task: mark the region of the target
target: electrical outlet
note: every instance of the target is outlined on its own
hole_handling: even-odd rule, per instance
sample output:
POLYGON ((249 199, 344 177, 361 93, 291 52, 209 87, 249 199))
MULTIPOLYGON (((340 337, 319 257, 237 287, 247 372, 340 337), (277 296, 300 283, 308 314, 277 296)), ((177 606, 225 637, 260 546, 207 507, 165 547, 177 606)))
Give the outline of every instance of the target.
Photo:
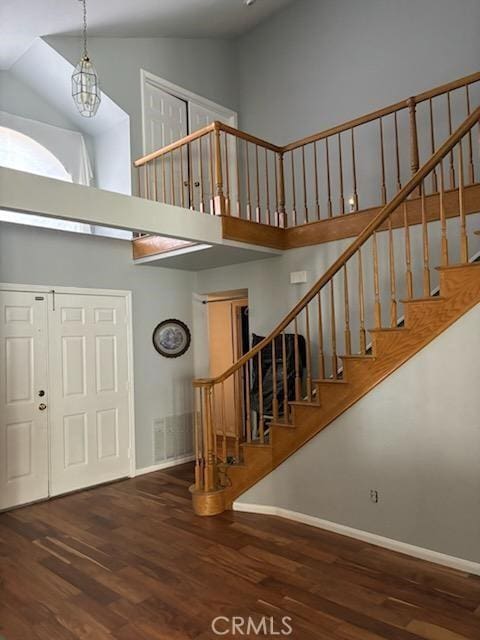
POLYGON ((379 501, 379 494, 377 490, 372 490, 374 489, 370 490, 370 498, 371 502, 375 503, 376 505, 379 501))

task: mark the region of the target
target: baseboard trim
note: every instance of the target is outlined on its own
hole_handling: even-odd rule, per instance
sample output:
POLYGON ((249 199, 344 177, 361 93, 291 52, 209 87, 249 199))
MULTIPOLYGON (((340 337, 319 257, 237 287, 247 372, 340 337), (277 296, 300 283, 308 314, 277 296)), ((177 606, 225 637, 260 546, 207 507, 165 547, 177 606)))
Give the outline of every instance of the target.
POLYGON ((193 455, 185 456, 147 467, 135 470, 134 477, 144 475, 179 465, 189 462, 193 461, 195 458, 194 454, 193 455))
POLYGON ((480 563, 475 562, 430 550, 361 530, 356 529, 316 517, 282 508, 268 505, 263 505, 234 502, 233 507, 234 511, 277 516, 290 520, 350 537, 400 553, 458 570, 465 573, 480 575, 480 563))

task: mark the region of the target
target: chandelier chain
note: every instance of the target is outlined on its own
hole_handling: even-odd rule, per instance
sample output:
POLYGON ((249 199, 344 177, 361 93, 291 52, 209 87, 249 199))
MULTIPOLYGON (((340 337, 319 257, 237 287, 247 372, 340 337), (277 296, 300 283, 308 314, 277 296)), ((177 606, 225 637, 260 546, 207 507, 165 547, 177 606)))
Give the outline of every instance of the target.
POLYGON ((83 41, 84 57, 88 59, 87 44, 87 11, 86 0, 79 0, 82 2, 83 8, 83 41))

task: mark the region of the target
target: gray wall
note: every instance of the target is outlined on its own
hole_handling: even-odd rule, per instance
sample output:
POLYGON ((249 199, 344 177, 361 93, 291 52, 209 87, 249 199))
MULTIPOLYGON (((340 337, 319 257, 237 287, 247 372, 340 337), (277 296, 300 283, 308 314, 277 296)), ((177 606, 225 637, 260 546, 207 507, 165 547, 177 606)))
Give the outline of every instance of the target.
POLYGON ((279 144, 289 142, 443 83, 478 70, 480 55, 480 42, 477 36, 480 25, 480 3, 475 0, 322 0, 298 0, 238 40, 239 74, 240 81, 239 106, 241 127, 252 133, 264 136, 279 144))
MULTIPOLYGON (((129 114, 131 121, 132 147, 132 160, 142 155, 142 120, 140 90, 140 69, 142 68, 224 106, 235 110, 237 106, 237 87, 234 49, 230 41, 204 39, 157 38, 90 38, 89 43, 89 52, 99 74, 102 90, 124 110, 129 114)), ((79 39, 72 37, 49 37, 47 42, 73 64, 77 63, 81 47, 79 39)))
POLYGON ((125 289, 133 291, 133 322, 137 469, 153 465, 152 438, 153 420, 167 416, 184 414, 191 411, 191 383, 193 367, 192 349, 180 359, 164 359, 154 351, 151 340, 152 332, 157 323, 166 318, 177 317, 192 325, 192 291, 194 275, 188 272, 132 265, 131 242, 4 224, 0 224, 0 282, 116 289, 125 289))
POLYGON ((480 304, 356 404, 278 468, 239 499, 241 503, 276 506, 475 562, 480 562, 480 513, 478 507, 480 488, 479 458, 480 446, 478 381, 480 377, 480 304), (378 490, 380 501, 375 505, 369 498, 370 489, 378 490))

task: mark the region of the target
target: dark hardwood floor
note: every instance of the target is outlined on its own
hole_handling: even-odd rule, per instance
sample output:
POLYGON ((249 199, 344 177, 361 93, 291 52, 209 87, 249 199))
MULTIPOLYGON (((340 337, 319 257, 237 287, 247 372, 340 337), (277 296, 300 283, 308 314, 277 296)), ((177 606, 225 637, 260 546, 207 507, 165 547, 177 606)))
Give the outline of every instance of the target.
POLYGON ((112 484, 0 515, 0 635, 7 640, 168 640, 229 638, 288 637, 279 633, 289 631, 282 618, 288 615, 294 640, 414 640, 418 638, 433 640, 480 639, 480 579, 398 554, 348 538, 272 517, 229 512, 213 519, 194 517, 187 488, 193 479, 191 464, 178 468, 112 484), (217 621, 217 629, 224 635, 214 635, 210 624, 216 616, 251 618, 261 634, 240 635, 247 627, 237 626, 236 633, 226 632, 228 622, 224 619, 217 621))

